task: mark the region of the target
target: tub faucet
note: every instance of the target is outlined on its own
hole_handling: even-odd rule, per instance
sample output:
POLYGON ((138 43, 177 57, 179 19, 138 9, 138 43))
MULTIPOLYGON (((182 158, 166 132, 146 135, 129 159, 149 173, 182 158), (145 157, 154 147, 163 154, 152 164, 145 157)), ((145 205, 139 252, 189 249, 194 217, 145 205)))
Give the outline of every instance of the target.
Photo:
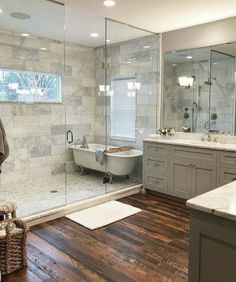
POLYGON ((75 142, 75 148, 78 144, 82 144, 80 146, 80 148, 86 149, 89 149, 88 143, 86 138, 85 135, 82 139, 81 141, 81 139, 77 139, 75 142))
POLYGON ((83 136, 83 138, 81 142, 82 142, 82 145, 79 147, 85 149, 89 149, 88 142, 85 136, 83 136))

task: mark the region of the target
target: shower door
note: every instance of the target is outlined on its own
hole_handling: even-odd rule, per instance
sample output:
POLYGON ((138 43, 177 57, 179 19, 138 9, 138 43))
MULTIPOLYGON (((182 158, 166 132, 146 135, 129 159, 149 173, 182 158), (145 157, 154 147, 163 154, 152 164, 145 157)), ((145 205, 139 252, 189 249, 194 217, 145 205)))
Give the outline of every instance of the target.
POLYGON ((218 51, 211 50, 210 75, 210 79, 209 83, 210 87, 210 96, 209 119, 209 130, 212 132, 230 134, 230 135, 234 134, 235 121, 234 117, 235 107, 234 82, 235 78, 235 57, 218 51))
MULTIPOLYGON (((152 133, 156 133, 159 59, 158 53, 159 39, 158 35, 106 19, 100 26, 98 22, 95 30, 99 35, 96 40, 88 40, 88 46, 80 46, 80 34, 78 30, 77 45, 66 42, 65 65, 71 72, 65 75, 66 97, 66 117, 67 137, 66 160, 66 171, 67 203, 80 201, 133 186, 142 184, 142 161, 143 139, 152 133), (125 147, 132 149, 125 152, 112 153, 106 156, 103 162, 99 162, 103 156, 103 151, 108 150, 112 147, 125 147)), ((78 27, 83 25, 78 16, 78 27)))
MULTIPOLYGON (((66 34, 70 34, 70 29, 66 32, 65 57, 66 70, 64 79, 65 93, 66 129, 66 160, 65 164, 66 178, 66 200, 67 204, 82 201, 102 195, 106 194, 106 183, 109 179, 105 177, 107 170, 107 163, 103 158, 103 152, 106 148, 106 91, 104 59, 106 50, 105 43, 105 32, 104 34, 105 19, 101 19, 98 23, 95 30, 100 34, 95 44, 93 39, 88 37, 86 45, 83 42, 83 25, 89 25, 89 18, 87 19, 88 23, 85 23, 86 19, 78 17, 77 21, 78 25, 81 29, 78 28, 78 33, 74 38, 75 43, 71 43, 69 39, 66 34), (100 156, 100 162, 96 158, 96 150, 100 156)), ((66 24, 68 19, 66 16, 66 24)))

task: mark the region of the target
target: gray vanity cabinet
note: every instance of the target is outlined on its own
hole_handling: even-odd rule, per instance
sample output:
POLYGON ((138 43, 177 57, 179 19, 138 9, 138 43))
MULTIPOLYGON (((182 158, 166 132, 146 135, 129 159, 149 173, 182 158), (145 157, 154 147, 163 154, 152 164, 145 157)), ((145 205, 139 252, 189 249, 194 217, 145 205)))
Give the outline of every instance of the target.
POLYGON ((144 188, 158 192, 159 192, 185 199, 188 199, 209 191, 217 187, 217 168, 218 152, 215 150, 204 149, 184 146, 154 143, 150 142, 144 142, 144 177, 143 182, 144 188), (156 151, 155 146, 157 146, 156 151))

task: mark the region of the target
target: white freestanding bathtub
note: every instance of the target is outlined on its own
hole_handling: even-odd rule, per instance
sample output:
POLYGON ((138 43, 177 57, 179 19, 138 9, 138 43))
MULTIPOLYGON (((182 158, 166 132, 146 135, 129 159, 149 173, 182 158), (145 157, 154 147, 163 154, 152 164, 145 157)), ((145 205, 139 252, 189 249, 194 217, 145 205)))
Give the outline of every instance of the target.
POLYGON ((135 150, 133 149, 128 151, 109 154, 106 154, 106 160, 104 165, 100 165, 95 158, 95 154, 96 150, 103 150, 112 148, 116 148, 113 146, 107 146, 99 144, 88 144, 89 148, 88 149, 80 148, 80 145, 72 145, 73 153, 76 164, 82 168, 87 168, 103 172, 107 172, 111 175, 129 175, 134 169, 138 162, 138 158, 142 156, 143 152, 139 150, 135 150))

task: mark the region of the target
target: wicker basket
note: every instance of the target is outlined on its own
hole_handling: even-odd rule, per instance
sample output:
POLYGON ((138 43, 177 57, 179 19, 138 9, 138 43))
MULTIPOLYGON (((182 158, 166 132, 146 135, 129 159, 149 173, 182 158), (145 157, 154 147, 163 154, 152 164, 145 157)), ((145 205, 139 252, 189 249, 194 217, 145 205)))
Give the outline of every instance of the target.
POLYGON ((26 238, 28 229, 25 223, 18 219, 5 220, 7 221, 0 222, 1 227, 0 234, 0 270, 2 275, 9 274, 26 266, 27 264, 26 240, 26 238))

